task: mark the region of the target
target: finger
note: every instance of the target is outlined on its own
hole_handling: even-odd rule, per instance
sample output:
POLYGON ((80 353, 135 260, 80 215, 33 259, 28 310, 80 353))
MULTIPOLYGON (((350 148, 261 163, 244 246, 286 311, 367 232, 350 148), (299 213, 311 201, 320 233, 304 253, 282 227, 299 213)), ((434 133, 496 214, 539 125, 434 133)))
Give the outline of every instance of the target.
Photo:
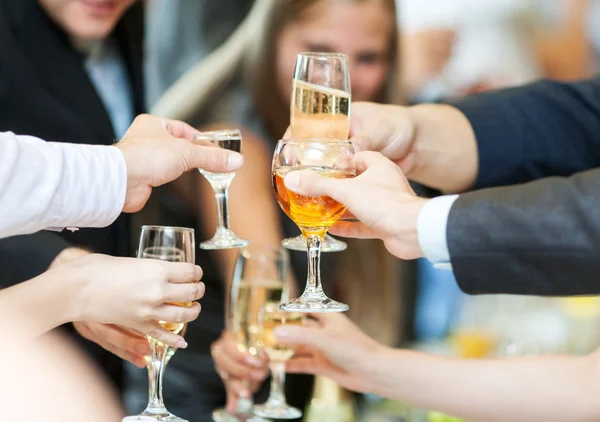
POLYGON ((235 360, 232 356, 222 352, 219 348, 212 351, 213 359, 220 375, 222 371, 223 373, 227 374, 227 378, 231 377, 241 379, 248 380, 261 381, 265 379, 268 371, 266 365, 262 368, 249 365, 235 360))
POLYGON ((185 139, 189 141, 193 141, 195 135, 199 134, 201 132, 188 124, 180 121, 168 119, 162 119, 166 130, 174 137, 179 138, 185 139))
MULTIPOLYGON (((134 347, 128 346, 129 350, 112 343, 107 339, 115 339, 113 337, 97 333, 103 330, 90 329, 87 325, 78 327, 79 333, 86 339, 94 342, 106 350, 123 359, 130 362, 136 366, 143 368, 146 366, 145 356, 150 353, 148 342, 145 338, 141 341, 146 344, 140 344, 134 347)), ((122 340, 119 344, 126 344, 122 340)))
POLYGON ((284 140, 291 140, 292 138, 292 134, 291 127, 288 127, 285 133, 282 138, 284 140))
POLYGON ((157 307, 152 310, 150 317, 152 320, 164 321, 171 324, 181 324, 191 322, 197 319, 201 310, 201 305, 197 302, 193 302, 188 306, 182 306, 179 304, 170 304, 168 303, 157 307))
POLYGON ((139 338, 140 340, 147 341, 145 335, 136 330, 129 328, 113 324, 105 324, 108 326, 127 335, 132 337, 133 338, 139 338))
POLYGON ((355 168, 358 173, 362 173, 370 167, 378 164, 391 162, 385 156, 378 152, 370 151, 362 151, 354 155, 353 162, 355 168))
MULTIPOLYGON (((356 154, 363 151, 370 151, 373 149, 372 146, 373 143, 370 137, 362 133, 358 133, 351 137, 350 140, 353 146, 356 154)), ((352 129, 351 132, 352 134, 352 129)))
POLYGON ((298 357, 290 360, 286 362, 286 373, 309 374, 319 374, 319 369, 321 369, 321 365, 318 364, 317 360, 311 357, 298 357))
POLYGON ((116 327, 102 324, 89 324, 85 326, 90 332, 93 337, 93 341, 101 340, 104 343, 112 344, 121 349, 136 355, 144 356, 150 354, 150 348, 146 339, 140 336, 128 334, 121 329, 116 327))
POLYGON ((203 273, 201 267, 190 263, 178 262, 164 262, 158 261, 165 268, 168 281, 171 283, 193 283, 201 280, 203 273))
POLYGON ((379 238, 377 235, 377 233, 367 226, 362 223, 358 222, 338 222, 333 226, 329 229, 329 233, 339 236, 348 238, 367 239, 379 238))
POLYGON ((229 331, 226 331, 223 339, 215 343, 211 353, 223 353, 233 359, 237 362, 247 366, 264 369, 269 361, 265 355, 256 355, 245 352, 239 350, 236 341, 229 331))
POLYGON ((345 203, 352 186, 348 184, 352 179, 336 179, 323 176, 309 170, 299 170, 288 172, 284 180, 286 187, 292 191, 298 194, 311 197, 324 196, 328 196, 339 202, 345 203))
POLYGON ((240 153, 212 146, 206 146, 204 141, 194 140, 195 145, 190 146, 189 155, 187 162, 189 169, 198 168, 208 171, 220 173, 227 172, 236 171, 242 166, 244 161, 243 157, 240 153))
POLYGON ((235 379, 229 379, 226 383, 226 387, 228 394, 232 394, 234 399, 235 400, 241 397, 246 399, 252 397, 252 392, 250 388, 250 384, 245 380, 235 379))
POLYGON ((174 333, 161 326, 158 322, 154 321, 149 322, 140 327, 140 330, 149 336, 156 340, 161 342, 166 345, 175 348, 182 349, 187 348, 187 342, 181 336, 174 333))
POLYGON ((193 283, 189 283, 171 284, 167 287, 167 291, 164 297, 166 302, 185 302, 183 303, 193 302, 199 300, 204 297, 205 291, 205 284, 201 282, 195 282, 193 283))

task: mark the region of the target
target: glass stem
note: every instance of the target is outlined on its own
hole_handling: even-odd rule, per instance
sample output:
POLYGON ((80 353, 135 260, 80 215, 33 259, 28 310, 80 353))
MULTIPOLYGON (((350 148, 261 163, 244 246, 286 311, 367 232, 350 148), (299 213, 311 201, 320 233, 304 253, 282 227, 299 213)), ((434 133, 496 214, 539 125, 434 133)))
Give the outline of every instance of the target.
POLYGON ((229 229, 228 197, 228 187, 219 187, 215 189, 214 188, 217 205, 217 232, 228 231, 229 229))
POLYGON ((146 412, 154 414, 160 414, 167 413, 164 405, 162 393, 162 384, 167 348, 164 344, 154 339, 149 338, 149 342, 151 351, 151 361, 148 366, 149 384, 149 400, 146 412))
POLYGON ((285 362, 281 361, 274 362, 272 361, 268 364, 272 375, 270 392, 267 404, 274 407, 286 407, 287 405, 284 389, 285 385, 285 362))
POLYGON ((308 273, 306 291, 305 289, 304 295, 322 295, 323 293, 321 282, 320 265, 322 236, 316 235, 309 235, 306 239, 307 244, 308 266, 308 273))
MULTIPOLYGON (((254 405, 252 395, 248 398, 238 397, 236 403, 235 410, 236 414, 246 415, 247 413, 248 415, 252 414, 252 409, 254 405)), ((242 383, 244 387, 248 388, 250 384, 248 380, 243 380, 242 383)))

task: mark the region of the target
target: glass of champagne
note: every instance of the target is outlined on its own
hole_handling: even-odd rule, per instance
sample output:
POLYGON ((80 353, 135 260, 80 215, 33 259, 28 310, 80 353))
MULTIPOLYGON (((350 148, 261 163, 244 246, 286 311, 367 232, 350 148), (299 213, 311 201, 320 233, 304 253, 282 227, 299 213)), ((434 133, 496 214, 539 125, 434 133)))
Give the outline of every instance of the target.
MULTIPOLYGON (((259 353, 255 341, 259 326, 259 312, 266 302, 280 302, 287 299, 289 286, 291 282, 289 270, 289 257, 284 249, 252 243, 241 249, 236 264, 232 280, 229 286, 226 302, 226 329, 230 331, 236 340, 238 350, 255 355, 259 353)), ((253 415, 254 404, 252 398, 238 398, 234 412, 229 412, 224 409, 218 409, 213 412, 213 421, 220 422, 247 420, 251 422, 267 422, 263 419, 253 415)))
MULTIPOLYGON (((348 57, 342 54, 328 53, 300 53, 297 57, 293 81, 291 107, 290 126, 293 138, 298 139, 320 138, 345 140, 349 138, 351 91, 349 65, 348 57)), ((321 252, 335 252, 342 251, 347 248, 347 244, 330 236, 326 235, 321 246, 321 252)), ((302 251, 306 250, 306 242, 301 235, 294 238, 284 239, 282 245, 288 249, 302 251)))
POLYGON ((284 177, 288 172, 301 170, 312 171, 327 177, 338 178, 355 178, 356 172, 351 160, 355 152, 349 140, 302 140, 280 140, 276 148, 272 164, 273 186, 277 200, 284 211, 297 225, 301 231, 307 245, 308 263, 308 276, 305 290, 301 297, 282 305, 281 310, 292 312, 342 312, 348 310, 348 306, 328 298, 323 291, 320 276, 320 246, 327 231, 344 213, 346 209, 344 205, 327 196, 315 197, 302 196, 288 190, 284 183, 284 177))
MULTIPOLYGON (((143 226, 141 234, 138 252, 138 258, 145 259, 157 259, 166 261, 195 263, 195 242, 193 229, 172 227, 154 226, 143 226)), ((159 341, 147 336, 150 345, 151 355, 146 358, 149 377, 149 400, 146 408, 140 415, 123 418, 123 422, 141 421, 188 422, 183 419, 173 415, 165 408, 162 393, 162 382, 164 369, 168 360, 175 351, 159 341)), ((159 321, 160 325, 174 333, 182 335, 186 327, 186 323, 172 323, 165 321, 159 321)), ((191 306, 191 303, 171 303, 177 306, 191 306)))
POLYGON ((262 417, 276 419, 296 419, 302 417, 302 412, 298 409, 288 405, 285 396, 285 384, 286 362, 295 354, 292 346, 279 343, 274 334, 274 330, 280 325, 302 325, 304 318, 302 313, 281 311, 280 307, 281 303, 276 301, 268 301, 261 308, 259 314, 259 328, 254 340, 255 346, 258 350, 264 350, 269 358, 269 366, 272 377, 269 397, 266 403, 254 407, 254 413, 262 417))
MULTIPOLYGON (((221 173, 212 173, 199 168, 199 171, 209 182, 214 190, 217 204, 217 227, 216 232, 213 238, 200 244, 201 249, 211 250, 226 249, 243 247, 249 243, 249 241, 238 238, 229 227, 228 198, 228 189, 232 181, 235 176, 235 172, 221 173)), ((242 137, 240 130, 222 130, 224 131, 204 132, 195 136, 195 143, 229 150, 237 152, 241 152, 242 137)))

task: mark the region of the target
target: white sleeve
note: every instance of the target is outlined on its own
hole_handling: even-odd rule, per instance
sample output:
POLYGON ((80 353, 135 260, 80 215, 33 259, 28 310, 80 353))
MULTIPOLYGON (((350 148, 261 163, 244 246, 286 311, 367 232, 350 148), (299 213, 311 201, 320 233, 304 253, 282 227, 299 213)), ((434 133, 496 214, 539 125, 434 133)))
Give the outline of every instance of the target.
POLYGON ((450 262, 450 257, 446 233, 448 217, 453 204, 459 195, 451 195, 449 196, 442 196, 429 200, 422 209, 418 217, 418 224, 417 231, 419 243, 425 257, 431 261, 437 269, 452 269, 450 262))
POLYGON ((104 227, 111 224, 119 215, 124 205, 127 183, 127 173, 124 157, 118 148, 110 146, 96 146, 46 142, 40 139, 28 136, 19 136, 9 132, 0 134, 0 238, 21 234, 31 233, 44 229, 60 229, 71 226, 90 227, 104 227))

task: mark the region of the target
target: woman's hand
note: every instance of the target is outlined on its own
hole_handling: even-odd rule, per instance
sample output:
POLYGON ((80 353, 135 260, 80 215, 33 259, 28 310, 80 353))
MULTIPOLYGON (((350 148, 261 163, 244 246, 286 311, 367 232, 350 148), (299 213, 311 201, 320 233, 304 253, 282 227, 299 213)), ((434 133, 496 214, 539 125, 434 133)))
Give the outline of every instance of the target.
POLYGON ((327 377, 332 379, 344 387, 353 391, 365 392, 372 391, 369 374, 369 365, 386 348, 372 339, 364 333, 344 315, 332 313, 311 314, 312 321, 306 326, 281 326, 276 329, 275 334, 280 342, 289 344, 300 345, 292 359, 287 362, 286 368, 288 372, 313 374, 327 377))
MULTIPOLYGON (((191 264, 127 258, 117 258, 92 254, 67 264, 64 264, 46 273, 58 281, 71 280, 67 293, 74 295, 66 302, 71 309, 71 320, 124 326, 152 337, 172 347, 184 348, 188 345, 182 337, 171 332, 161 326, 157 321, 166 321, 172 323, 185 323, 195 320, 200 312, 200 305, 195 301, 203 297, 205 289, 204 284, 198 282, 203 274, 199 266, 191 264), (189 303, 191 306, 178 306, 174 303, 189 303)), ((131 330, 118 329, 126 336, 115 342, 124 350, 130 350, 130 344, 136 346, 138 342, 131 340, 131 330)), ((114 337, 115 331, 110 329, 110 334, 105 330, 104 334, 114 337)))
POLYGON ((227 401, 228 407, 234 408, 237 398, 250 398, 253 393, 257 391, 268 375, 267 361, 266 357, 261 355, 257 356, 246 352, 242 352, 238 349, 236 341, 232 333, 228 331, 224 331, 220 338, 211 345, 211 352, 215 365, 216 370, 225 385, 227 393, 227 401))

